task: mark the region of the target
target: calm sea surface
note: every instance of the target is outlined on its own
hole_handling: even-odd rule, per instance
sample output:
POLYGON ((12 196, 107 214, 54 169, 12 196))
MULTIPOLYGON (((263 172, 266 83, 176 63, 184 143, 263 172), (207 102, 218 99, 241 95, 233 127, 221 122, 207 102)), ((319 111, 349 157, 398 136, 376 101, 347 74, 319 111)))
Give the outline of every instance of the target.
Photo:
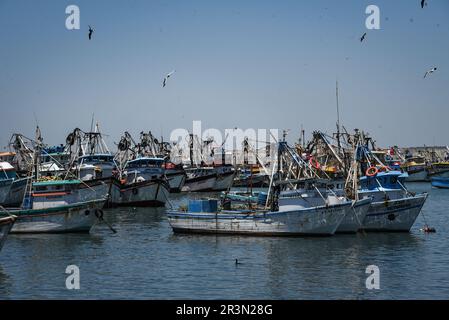
MULTIPOLYGON (((113 235, 105 225, 96 225, 88 235, 10 235, 0 255, 0 299, 449 299, 449 190, 431 189, 429 184, 410 184, 409 188, 414 191, 428 191, 430 195, 423 209, 424 214, 429 224, 437 229, 436 234, 423 234, 419 230, 424 224, 423 215, 419 217, 410 234, 366 234, 336 236, 327 238, 267 238, 228 236, 174 235, 168 223, 163 209, 123 209, 106 211, 105 216, 119 232, 113 235), (65 285, 66 277, 65 270, 68 265, 76 265, 80 268, 81 290, 68 290, 65 285), (366 290, 365 283, 367 275, 365 271, 368 265, 377 265, 380 269, 380 290, 366 290), (243 263, 237 267, 234 262, 237 257, 243 263)), ((176 195, 171 198, 174 206, 187 201, 189 196, 176 195)))

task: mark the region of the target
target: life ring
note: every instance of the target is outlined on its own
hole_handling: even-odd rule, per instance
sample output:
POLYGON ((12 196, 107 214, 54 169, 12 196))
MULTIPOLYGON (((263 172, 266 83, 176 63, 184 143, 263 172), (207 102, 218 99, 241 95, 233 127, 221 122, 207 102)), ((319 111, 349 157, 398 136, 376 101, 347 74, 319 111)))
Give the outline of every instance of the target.
POLYGON ((366 176, 372 177, 373 176, 377 175, 377 174, 379 171, 377 167, 371 166, 373 167, 368 168, 366 171, 366 176))
POLYGON ((316 169, 320 169, 320 164, 317 160, 312 157, 309 160, 310 165, 316 169))

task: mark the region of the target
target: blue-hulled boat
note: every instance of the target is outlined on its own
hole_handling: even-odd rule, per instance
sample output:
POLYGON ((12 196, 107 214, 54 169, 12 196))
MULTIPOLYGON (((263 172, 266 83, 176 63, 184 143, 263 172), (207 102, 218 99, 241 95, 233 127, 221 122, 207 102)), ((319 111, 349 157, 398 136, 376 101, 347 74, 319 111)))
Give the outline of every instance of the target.
POLYGON ((449 189, 449 178, 441 177, 434 177, 431 179, 431 183, 432 187, 444 189, 449 189))

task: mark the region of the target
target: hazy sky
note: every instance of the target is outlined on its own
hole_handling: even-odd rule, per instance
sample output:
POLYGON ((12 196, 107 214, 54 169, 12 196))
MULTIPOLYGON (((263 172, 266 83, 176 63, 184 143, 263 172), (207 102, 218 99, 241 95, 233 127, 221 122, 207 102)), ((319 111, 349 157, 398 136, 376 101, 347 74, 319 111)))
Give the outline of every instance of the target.
POLYGON ((94 0, 48 1, 0 0, 0 147, 6 146, 13 131, 32 136, 37 119, 47 144, 64 143, 66 135, 76 127, 89 130, 92 114, 98 120, 110 146, 126 130, 134 134, 144 130, 167 136, 175 128, 191 129, 193 120, 202 120, 204 128, 268 128, 291 129, 290 138, 297 139, 302 123, 308 134, 316 129, 331 133, 336 126, 335 80, 339 79, 341 120, 348 129, 362 128, 371 133, 381 146, 398 145, 449 144, 449 0, 428 0, 429 5, 422 10, 418 0, 288 1, 239 0, 177 1, 106 1, 94 0), (79 5, 81 13, 81 30, 70 31, 65 28, 65 7, 71 4, 79 5), (381 12, 381 30, 365 30, 365 8, 371 4, 379 5, 381 12), (164 75, 175 69, 175 73, 164 89, 161 84, 164 75), (424 73, 435 65, 439 69, 427 79, 423 79, 424 73), (87 39, 88 23, 96 29, 91 42, 87 39), (364 32, 369 33, 362 44, 359 39, 364 32))

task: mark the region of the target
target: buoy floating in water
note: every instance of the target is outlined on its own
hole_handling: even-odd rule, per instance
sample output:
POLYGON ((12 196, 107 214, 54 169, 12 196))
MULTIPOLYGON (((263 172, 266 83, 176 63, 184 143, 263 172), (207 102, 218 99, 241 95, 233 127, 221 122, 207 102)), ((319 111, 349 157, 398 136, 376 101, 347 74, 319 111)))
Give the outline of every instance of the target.
POLYGON ((428 226, 429 225, 425 225, 421 230, 425 233, 436 233, 436 229, 428 226))

